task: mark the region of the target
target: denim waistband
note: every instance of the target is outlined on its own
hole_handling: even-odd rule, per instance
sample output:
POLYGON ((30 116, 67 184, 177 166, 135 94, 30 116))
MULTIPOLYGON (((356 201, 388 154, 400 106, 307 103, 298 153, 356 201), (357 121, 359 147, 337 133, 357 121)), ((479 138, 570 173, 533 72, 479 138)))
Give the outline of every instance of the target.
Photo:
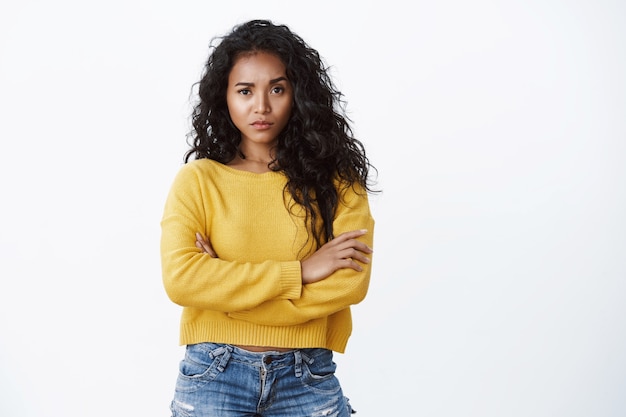
POLYGON ((261 366, 265 368, 273 368, 289 366, 295 366, 296 377, 300 375, 302 362, 312 364, 318 358, 328 355, 332 358, 332 351, 322 348, 311 348, 295 349, 283 352, 275 351, 253 352, 231 345, 218 343, 206 342, 187 346, 187 350, 192 350, 198 353, 201 352, 212 360, 219 359, 217 367, 220 372, 222 372, 230 360, 247 363, 261 366))

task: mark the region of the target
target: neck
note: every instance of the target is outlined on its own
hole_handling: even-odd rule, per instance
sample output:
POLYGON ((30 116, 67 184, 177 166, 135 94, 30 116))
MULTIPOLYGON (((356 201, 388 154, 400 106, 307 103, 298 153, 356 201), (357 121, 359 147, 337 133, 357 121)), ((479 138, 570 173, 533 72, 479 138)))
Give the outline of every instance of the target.
POLYGON ((234 159, 227 164, 234 168, 246 171, 258 173, 263 173, 272 171, 271 167, 272 165, 272 159, 266 156, 262 157, 253 154, 248 156, 243 153, 244 152, 239 151, 234 159))
POLYGON ((268 165, 272 162, 272 159, 268 157, 262 158, 257 156, 251 155, 252 156, 247 156, 240 150, 237 155, 237 157, 244 161, 268 165))

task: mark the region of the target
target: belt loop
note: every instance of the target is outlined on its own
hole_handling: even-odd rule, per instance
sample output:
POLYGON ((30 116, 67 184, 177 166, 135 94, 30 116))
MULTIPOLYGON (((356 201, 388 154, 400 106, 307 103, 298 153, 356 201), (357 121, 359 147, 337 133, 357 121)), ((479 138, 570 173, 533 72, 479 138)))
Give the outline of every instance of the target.
POLYGON ((295 350, 294 353, 295 363, 294 368, 295 366, 295 375, 298 379, 302 376, 302 356, 300 350, 295 350))
POLYGON ((212 360, 220 356, 219 361, 217 365, 217 369, 221 372, 223 372, 228 363, 230 359, 233 348, 230 346, 222 346, 208 353, 212 360))

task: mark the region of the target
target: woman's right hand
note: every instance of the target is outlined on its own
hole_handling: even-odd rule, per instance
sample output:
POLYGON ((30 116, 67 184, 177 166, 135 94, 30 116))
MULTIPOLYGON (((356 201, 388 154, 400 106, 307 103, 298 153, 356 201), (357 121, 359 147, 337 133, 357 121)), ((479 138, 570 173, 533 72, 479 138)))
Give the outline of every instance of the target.
POLYGON ((357 262, 368 264, 371 260, 365 255, 370 254, 374 251, 365 244, 356 239, 366 234, 368 230, 356 230, 343 233, 333 239, 325 244, 309 257, 301 261, 302 283, 307 284, 317 282, 326 278, 339 269, 350 268, 358 272, 362 271, 362 267, 357 262))
POLYGON ((196 232, 196 239, 195 246, 199 249, 201 249, 203 253, 205 253, 209 254, 212 258, 216 258, 218 257, 209 239, 204 237, 200 232, 196 232))

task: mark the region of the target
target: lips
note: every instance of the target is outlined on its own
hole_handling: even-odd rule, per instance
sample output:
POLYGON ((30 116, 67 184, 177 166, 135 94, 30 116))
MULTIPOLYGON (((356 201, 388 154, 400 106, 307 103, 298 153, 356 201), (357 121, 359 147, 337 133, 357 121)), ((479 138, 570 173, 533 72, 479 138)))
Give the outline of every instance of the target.
POLYGON ((256 121, 251 124, 253 128, 259 129, 261 130, 270 128, 272 125, 272 123, 266 121, 262 121, 258 120, 260 121, 256 121))

